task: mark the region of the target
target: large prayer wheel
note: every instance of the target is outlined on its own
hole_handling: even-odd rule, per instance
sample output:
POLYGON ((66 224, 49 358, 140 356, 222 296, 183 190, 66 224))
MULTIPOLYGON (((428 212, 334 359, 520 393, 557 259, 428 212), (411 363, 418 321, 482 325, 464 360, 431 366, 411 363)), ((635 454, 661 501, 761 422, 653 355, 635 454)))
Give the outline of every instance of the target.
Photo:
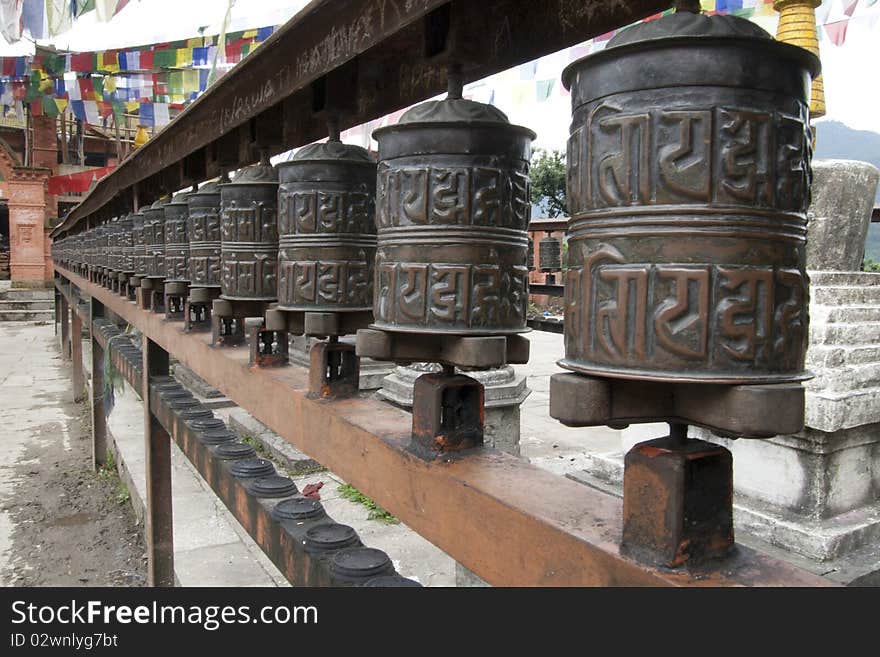
POLYGON ((165 207, 168 203, 167 199, 159 199, 149 207, 142 210, 144 218, 144 238, 146 274, 147 278, 158 279, 165 277, 164 259, 165 253, 165 207))
POLYGON ((475 336, 525 333, 528 296, 527 231, 530 217, 529 164, 533 131, 511 124, 498 108, 463 99, 455 92, 446 100, 426 102, 405 112, 397 125, 380 128, 373 133, 379 144, 376 220, 378 231, 374 300, 375 328, 387 331, 475 336))
POLYGON ((169 203, 164 206, 164 241, 165 245, 164 262, 164 275, 166 283, 187 283, 189 279, 188 268, 189 247, 187 235, 188 198, 191 193, 187 191, 175 194, 169 203))
POLYGON ((205 288, 221 288, 221 242, 220 215, 221 195, 219 182, 210 182, 188 196, 187 235, 189 246, 188 273, 191 286, 205 288))
POLYGON ((376 163, 365 149, 332 139, 325 143, 315 144, 300 150, 292 160, 278 165, 279 186, 279 248, 278 309, 288 311, 372 313, 373 269, 376 247, 375 209, 376 163))
POLYGON ((621 31, 604 50, 573 63, 562 73, 565 86, 571 89, 573 113, 567 160, 568 205, 571 212, 565 286, 565 369, 592 375, 665 381, 727 383, 791 382, 805 379, 804 360, 808 334, 808 281, 805 270, 806 213, 810 182, 810 137, 808 107, 811 76, 819 71, 818 58, 803 49, 777 42, 755 24, 737 17, 680 12, 621 31))
POLYGON ((221 298, 229 300, 252 301, 274 301, 277 296, 277 272, 278 250, 277 211, 278 179, 277 172, 268 162, 264 162, 241 170, 232 182, 221 184, 221 298))

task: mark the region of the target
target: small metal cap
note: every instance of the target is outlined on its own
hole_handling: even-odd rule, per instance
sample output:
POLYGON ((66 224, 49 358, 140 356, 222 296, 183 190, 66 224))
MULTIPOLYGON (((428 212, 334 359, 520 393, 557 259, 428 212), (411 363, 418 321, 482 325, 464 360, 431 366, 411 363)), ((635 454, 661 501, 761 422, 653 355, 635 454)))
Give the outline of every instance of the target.
POLYGON ((231 443, 236 440, 236 436, 231 432, 225 429, 213 429, 202 432, 197 432, 196 437, 203 443, 210 446, 215 445, 219 445, 231 443))
POLYGON ((287 497, 296 494, 298 490, 294 482, 290 478, 275 474, 255 479, 248 487, 249 492, 257 497, 274 498, 287 497))
POLYGON ((330 567, 331 573, 344 578, 370 578, 387 572, 393 569, 391 561, 387 554, 379 549, 364 547, 355 547, 341 550, 334 556, 330 567))
POLYGON ((213 418, 213 413, 208 407, 200 407, 194 408, 187 409, 180 413, 180 417, 185 421, 189 423, 191 422, 204 420, 213 418))
POLYGON ((201 402, 200 402, 190 395, 189 397, 176 397, 166 401, 171 409, 178 410, 191 409, 202 406, 201 402))
POLYGON ((326 513, 320 501, 314 499, 302 497, 297 497, 281 501, 274 507, 271 513, 272 517, 276 520, 297 520, 301 521, 316 518, 325 517, 326 513))
POLYGON ((362 585, 365 587, 371 587, 394 588, 401 587, 422 588, 421 584, 413 580, 404 577, 396 573, 388 575, 379 575, 368 580, 362 585))
POLYGON ((270 461, 256 457, 251 457, 242 459, 237 461, 231 466, 230 471, 233 476, 241 478, 266 477, 275 473, 274 465, 270 461))
POLYGON ((352 527, 336 523, 325 523, 310 528, 306 533, 304 540, 305 548, 310 551, 325 551, 336 550, 357 545, 359 541, 357 534, 352 527))
POLYGON ((256 456, 256 451, 249 445, 239 442, 223 443, 217 447, 215 453, 217 457, 223 460, 244 459, 251 458, 256 456))
POLYGON ((225 430, 226 426, 224 421, 222 419, 213 417, 194 420, 191 424, 192 429, 196 431, 203 432, 221 430, 225 430))

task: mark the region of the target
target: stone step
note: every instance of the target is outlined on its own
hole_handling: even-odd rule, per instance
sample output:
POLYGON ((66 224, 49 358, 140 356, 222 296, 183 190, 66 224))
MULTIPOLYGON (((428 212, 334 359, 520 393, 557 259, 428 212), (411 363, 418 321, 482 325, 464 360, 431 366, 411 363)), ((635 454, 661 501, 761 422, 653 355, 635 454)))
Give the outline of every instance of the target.
POLYGON ((806 384, 809 389, 825 392, 843 392, 868 388, 880 387, 880 361, 860 365, 829 369, 821 369, 813 370, 817 377, 806 384))
POLYGON ((42 310, 54 310, 54 301, 41 299, 35 300, 4 300, 0 299, 0 311, 19 310, 31 310, 35 311, 42 310))
POLYGON ((873 285, 880 285, 880 273, 866 272, 831 272, 809 271, 810 284, 814 287, 827 286, 850 286, 873 285))
POLYGON ((836 323, 859 322, 880 322, 880 304, 876 305, 857 305, 837 307, 833 308, 828 314, 826 321, 836 323))
POLYGON ((5 291, 0 291, 0 300, 18 301, 21 300, 54 300, 54 294, 52 290, 42 289, 13 289, 11 288, 5 291))
POLYGON ((54 311, 50 310, 35 311, 23 310, 10 310, 8 311, 0 311, 0 321, 54 321, 54 311))
POLYGON ((854 286, 816 286, 811 289, 811 302, 815 305, 835 306, 858 305, 880 305, 880 285, 861 286, 857 285, 854 286))
POLYGON ((807 367, 815 371, 820 368, 835 368, 860 365, 869 363, 880 362, 880 345, 855 345, 846 347, 829 345, 815 345, 810 347, 807 358, 807 367))
POLYGON ((861 345, 880 344, 880 322, 861 322, 857 323, 830 323, 811 327, 811 342, 829 345, 861 345))

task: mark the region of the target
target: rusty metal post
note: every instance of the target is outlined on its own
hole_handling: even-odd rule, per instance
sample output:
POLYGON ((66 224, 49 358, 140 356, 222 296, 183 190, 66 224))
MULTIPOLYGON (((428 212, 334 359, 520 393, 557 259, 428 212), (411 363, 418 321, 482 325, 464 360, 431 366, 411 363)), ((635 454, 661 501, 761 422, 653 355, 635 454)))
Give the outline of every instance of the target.
POLYGON ((62 294, 60 297, 60 312, 61 334, 61 352, 63 360, 70 360, 70 342, 69 338, 70 334, 69 325, 69 305, 65 296, 62 294))
POLYGON ((96 471, 105 464, 107 451, 107 434, 106 411, 104 396, 105 387, 104 364, 104 350, 96 338, 96 328, 95 319, 105 317, 104 305, 92 297, 90 307, 90 319, 89 326, 90 334, 92 383, 90 393, 92 453, 92 465, 96 471))
POLYGON ((75 307, 71 305, 71 317, 70 336, 72 367, 72 382, 73 398, 74 402, 82 401, 84 397, 84 380, 83 365, 82 342, 82 320, 75 307))
POLYGON ((146 537, 148 561, 148 585, 156 587, 174 587, 173 531, 171 483, 171 444, 169 435, 154 413, 150 387, 150 379, 157 376, 167 376, 169 371, 169 354, 145 335, 143 339, 143 370, 142 393, 144 410, 147 498, 145 514, 146 537))

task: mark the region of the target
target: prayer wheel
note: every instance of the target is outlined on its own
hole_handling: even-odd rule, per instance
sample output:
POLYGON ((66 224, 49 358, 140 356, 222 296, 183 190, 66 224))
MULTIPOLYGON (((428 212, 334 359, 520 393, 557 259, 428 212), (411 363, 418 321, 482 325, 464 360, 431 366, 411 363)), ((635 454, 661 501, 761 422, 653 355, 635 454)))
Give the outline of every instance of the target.
POLYGON ((376 163, 366 150, 357 146, 344 144, 332 137, 328 142, 310 145, 300 150, 291 161, 278 164, 279 245, 278 310, 295 312, 364 314, 362 327, 372 319, 373 270, 376 248, 375 207, 376 163))
POLYGON ((561 270, 561 244, 560 240, 551 236, 547 236, 540 241, 539 246, 539 262, 540 270, 544 272, 553 272, 561 270))
POLYGON ((463 336, 501 336, 525 333, 528 296, 527 231, 530 217, 529 168, 533 131, 510 123, 504 113, 492 106, 463 99, 452 83, 448 99, 424 103, 404 112, 398 124, 378 129, 373 134, 379 144, 376 220, 378 231, 374 300, 374 328, 389 332, 463 336))
POLYGON ((571 91, 573 117, 567 151, 568 231, 568 269, 565 276, 565 357, 559 364, 575 372, 599 376, 670 382, 699 382, 732 384, 796 382, 805 379, 804 360, 808 335, 808 281, 805 269, 806 211, 809 204, 811 145, 809 123, 810 80, 819 70, 818 57, 803 49, 776 41, 759 26, 737 16, 707 16, 682 11, 623 30, 603 50, 570 64, 563 73, 563 82, 571 91))
POLYGON ((221 245, 220 212, 221 199, 220 182, 210 182, 187 197, 188 210, 186 222, 187 241, 189 246, 188 267, 188 278, 192 287, 221 289, 221 245))
POLYGON ((147 275, 146 254, 146 246, 144 228, 145 221, 143 211, 131 214, 132 224, 132 251, 134 276, 139 277, 144 277, 147 275))
POLYGON ((261 163, 241 170, 231 183, 220 184, 221 200, 221 299, 233 301, 275 301, 277 294, 278 237, 277 216, 278 175, 275 169, 265 159, 261 163))
POLYGON ((149 207, 143 209, 142 213, 144 217, 144 235, 146 276, 150 279, 161 279, 165 277, 164 259, 165 255, 165 207, 168 203, 168 199, 159 199, 149 207))
POLYGON ((129 213, 119 220, 119 236, 118 243, 120 251, 120 273, 127 277, 134 273, 134 258, 133 213, 129 213))
POLYGON ((189 245, 187 236, 188 198, 192 192, 186 192, 176 193, 169 203, 164 206, 164 277, 167 283, 187 283, 189 279, 188 267, 189 245))

